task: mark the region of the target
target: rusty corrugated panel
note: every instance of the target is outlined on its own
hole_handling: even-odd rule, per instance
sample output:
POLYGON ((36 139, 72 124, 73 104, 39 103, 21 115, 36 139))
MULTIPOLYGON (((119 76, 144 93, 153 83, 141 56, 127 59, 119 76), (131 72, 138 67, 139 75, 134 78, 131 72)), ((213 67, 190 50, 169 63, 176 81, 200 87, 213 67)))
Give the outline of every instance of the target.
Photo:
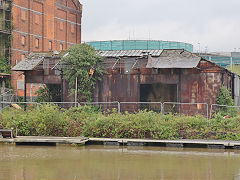
POLYGON ((162 52, 164 50, 119 50, 115 51, 99 51, 98 54, 103 57, 126 57, 124 56, 133 57, 141 57, 142 55, 151 54, 151 56, 159 56, 162 52))
POLYGON ((152 68, 193 68, 197 67, 201 59, 201 57, 199 57, 187 51, 181 50, 163 50, 163 51, 159 57, 155 58, 153 56, 152 61, 153 61, 152 65, 152 68))

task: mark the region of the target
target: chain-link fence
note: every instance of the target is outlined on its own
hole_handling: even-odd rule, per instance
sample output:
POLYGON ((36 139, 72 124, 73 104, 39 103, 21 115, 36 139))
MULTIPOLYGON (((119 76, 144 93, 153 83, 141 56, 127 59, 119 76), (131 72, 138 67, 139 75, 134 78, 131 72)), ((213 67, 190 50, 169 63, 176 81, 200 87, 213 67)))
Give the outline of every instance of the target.
POLYGON ((162 111, 162 115, 168 114, 171 113, 177 115, 185 115, 190 116, 201 115, 206 117, 207 119, 208 117, 208 104, 206 103, 188 103, 170 102, 164 102, 163 104, 162 111))
POLYGON ((2 88, 0 90, 1 91, 0 100, 0 111, 5 108, 9 106, 10 104, 6 102, 10 102, 17 101, 16 97, 12 89, 2 88), (4 102, 6 103, 1 103, 4 102))
POLYGON ((132 113, 139 112, 141 110, 153 111, 156 112, 161 113, 162 107, 162 103, 160 102, 120 102, 120 112, 125 113, 123 112, 127 112, 125 111, 132 113))

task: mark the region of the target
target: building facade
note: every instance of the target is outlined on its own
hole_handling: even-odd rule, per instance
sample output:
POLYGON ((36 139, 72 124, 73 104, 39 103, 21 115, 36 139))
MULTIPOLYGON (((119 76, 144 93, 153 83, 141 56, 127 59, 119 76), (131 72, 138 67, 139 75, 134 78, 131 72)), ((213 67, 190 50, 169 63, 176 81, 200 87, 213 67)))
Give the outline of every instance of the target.
MULTIPOLYGON (((15 66, 17 64, 26 57, 29 53, 34 52, 45 52, 59 50, 57 51, 65 50, 69 48, 73 45, 81 43, 81 26, 82 10, 82 6, 78 0, 13 0, 9 6, 11 7, 11 43, 11 56, 10 60, 11 66, 15 66)), ((12 85, 16 92, 18 96, 24 96, 24 77, 21 72, 13 72, 11 77, 12 81, 12 85)), ((33 92, 40 86, 37 84, 32 84, 27 84, 27 89, 33 92)), ((9 0, 3 0, 3 2, 7 2, 9 0)))

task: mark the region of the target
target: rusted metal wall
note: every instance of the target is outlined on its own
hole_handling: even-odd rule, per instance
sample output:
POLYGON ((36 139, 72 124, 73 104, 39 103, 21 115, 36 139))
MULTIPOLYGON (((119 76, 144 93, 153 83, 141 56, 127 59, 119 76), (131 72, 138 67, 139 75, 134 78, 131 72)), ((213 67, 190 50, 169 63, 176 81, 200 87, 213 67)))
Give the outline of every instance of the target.
MULTIPOLYGON (((233 87, 232 74, 226 70, 208 61, 202 60, 199 64, 197 68, 189 69, 160 69, 156 70, 145 68, 141 68, 137 70, 132 70, 131 74, 121 74, 119 69, 112 70, 108 68, 108 74, 104 75, 102 81, 97 83, 96 88, 94 94, 94 101, 108 101, 131 102, 136 102, 140 101, 140 84, 152 84, 156 83, 167 84, 177 84, 177 101, 184 103, 205 103, 212 104, 216 103, 216 99, 220 88, 223 85, 227 86, 230 90, 233 87)), ((182 112, 192 110, 190 111, 202 112, 204 107, 200 105, 198 106, 191 106, 183 105, 181 110, 182 112)), ((125 71, 121 70, 122 73, 125 71)), ((168 92, 164 92, 167 94, 168 92)))

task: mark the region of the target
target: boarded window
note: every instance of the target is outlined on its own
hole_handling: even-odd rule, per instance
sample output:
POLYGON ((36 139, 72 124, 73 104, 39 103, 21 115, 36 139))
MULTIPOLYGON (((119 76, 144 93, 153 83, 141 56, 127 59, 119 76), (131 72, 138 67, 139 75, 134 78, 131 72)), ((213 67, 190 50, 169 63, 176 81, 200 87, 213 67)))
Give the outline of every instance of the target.
POLYGON ((49 41, 49 50, 52 50, 52 41, 49 41))
POLYGON ((73 24, 71 24, 71 33, 74 33, 75 31, 75 25, 73 24))
POLYGON ((60 21, 59 25, 60 27, 59 26, 60 30, 62 30, 64 29, 64 25, 63 21, 60 21))
POLYGON ((40 18, 38 14, 35 14, 35 19, 34 17, 35 21, 34 20, 35 24, 39 25, 40 21, 40 18))
POLYGON ((26 19, 26 11, 22 10, 21 11, 21 20, 25 21, 26 19))
POLYGON ((21 42, 22 46, 25 46, 26 40, 26 38, 23 34, 21 37, 21 42))
POLYGON ((39 48, 39 39, 37 37, 35 40, 35 47, 38 48, 39 48))

